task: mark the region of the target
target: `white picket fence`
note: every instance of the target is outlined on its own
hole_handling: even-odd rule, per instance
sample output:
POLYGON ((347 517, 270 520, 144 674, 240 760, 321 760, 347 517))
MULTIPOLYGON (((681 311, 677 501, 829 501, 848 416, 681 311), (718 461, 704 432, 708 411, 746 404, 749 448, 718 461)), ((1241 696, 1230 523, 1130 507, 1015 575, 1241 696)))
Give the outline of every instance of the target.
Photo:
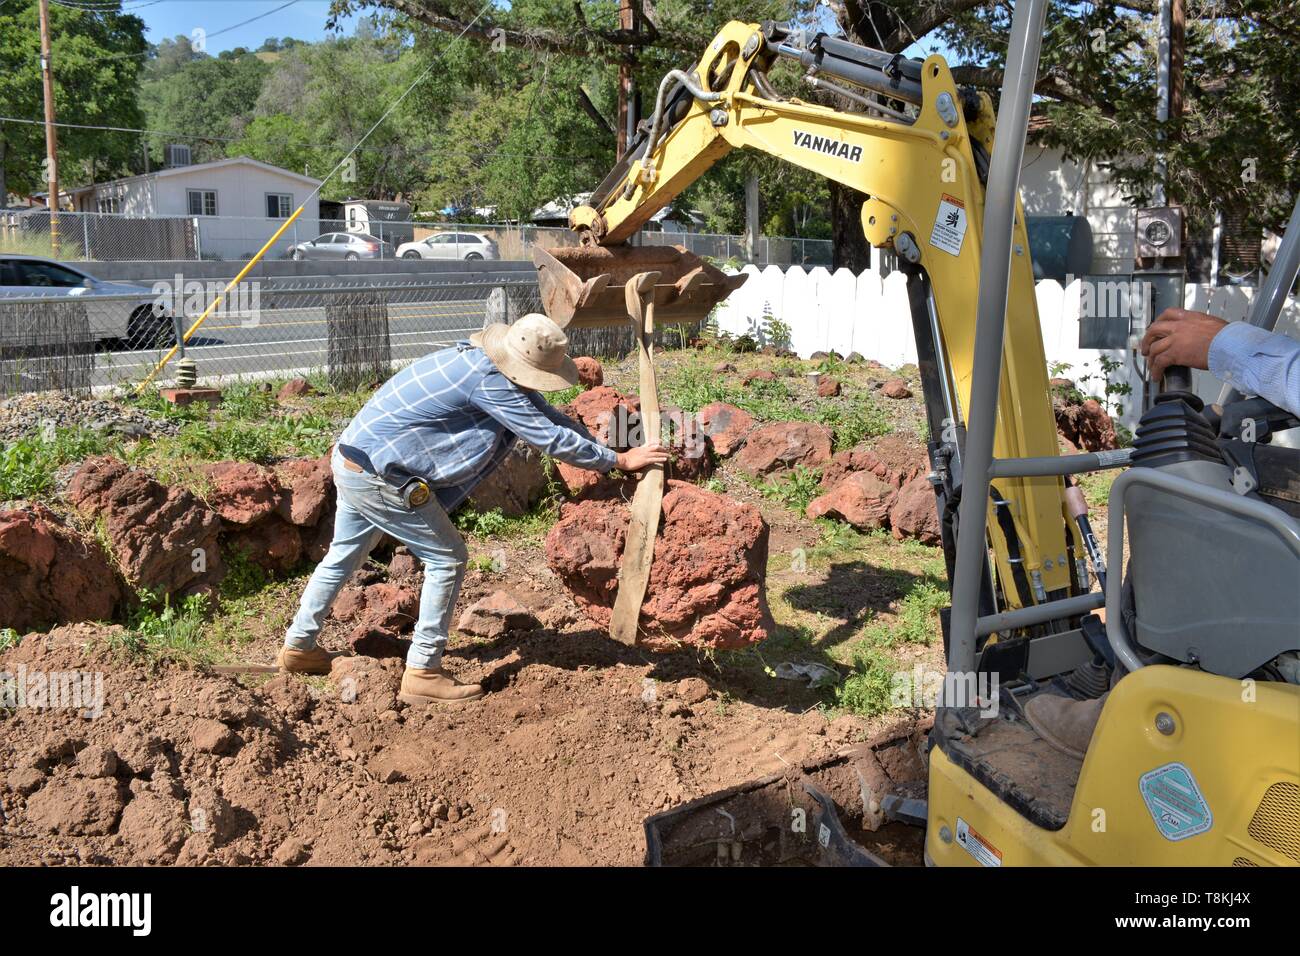
MULTIPOLYGON (((767 267, 763 269, 750 265, 741 270, 752 277, 720 306, 716 314, 719 329, 735 335, 749 333, 764 342, 770 320, 780 321, 790 328, 792 350, 804 358, 818 351, 834 351, 845 356, 855 352, 893 368, 917 362, 905 276, 895 271, 883 279, 873 270, 856 275, 847 270, 767 267)), ((1090 394, 1102 395, 1106 379, 1102 358, 1121 364, 1110 373, 1111 382, 1129 384, 1132 394, 1115 398, 1122 411, 1117 417, 1131 429, 1141 412, 1143 383, 1139 359, 1129 350, 1079 349, 1082 283, 1077 280, 1064 287, 1054 280, 1043 280, 1035 288, 1048 367, 1078 382, 1090 394)), ((1213 313, 1231 321, 1246 318, 1254 288, 1188 285, 1184 307, 1213 313)), ((1220 384, 1206 373, 1198 372, 1195 377, 1196 390, 1209 401, 1218 397, 1220 384)), ((1300 324, 1300 305, 1292 298, 1277 328, 1294 332, 1300 324)))

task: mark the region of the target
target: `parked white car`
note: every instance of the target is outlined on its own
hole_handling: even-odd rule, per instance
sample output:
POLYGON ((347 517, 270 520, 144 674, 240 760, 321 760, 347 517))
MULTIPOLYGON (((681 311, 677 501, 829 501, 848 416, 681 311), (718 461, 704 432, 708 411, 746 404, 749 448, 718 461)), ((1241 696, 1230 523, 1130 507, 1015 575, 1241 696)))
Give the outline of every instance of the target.
MULTIPOLYGON (((60 301, 86 301, 90 331, 95 340, 119 347, 123 344, 131 350, 152 348, 174 342, 175 332, 172 316, 151 288, 131 283, 100 280, 73 266, 50 259, 30 255, 4 254, 0 256, 0 298, 48 298, 60 301)), ((10 338, 17 334, 14 329, 0 330, 0 337, 10 338)))
POLYGON ((398 247, 397 256, 407 259, 453 259, 467 261, 500 259, 497 243, 485 234, 460 232, 447 232, 433 235, 417 241, 404 243, 398 247))

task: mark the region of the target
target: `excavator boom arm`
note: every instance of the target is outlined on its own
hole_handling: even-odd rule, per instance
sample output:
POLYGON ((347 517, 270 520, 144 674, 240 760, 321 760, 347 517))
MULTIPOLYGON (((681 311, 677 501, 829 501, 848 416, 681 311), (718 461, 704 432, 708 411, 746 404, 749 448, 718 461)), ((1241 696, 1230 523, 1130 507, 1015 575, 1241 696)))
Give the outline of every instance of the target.
MULTIPOLYGON (((874 246, 892 248, 921 295, 911 295, 915 330, 930 339, 927 397, 932 435, 959 476, 963 413, 970 395, 984 200, 983 176, 993 147, 994 114, 988 96, 959 91, 944 60, 936 55, 916 63, 833 38, 794 33, 780 25, 731 22, 724 26, 693 70, 668 75, 651 121, 585 207, 575 210, 570 222, 588 244, 621 244, 733 148, 760 150, 867 194, 860 216, 865 236, 874 246), (810 82, 867 104, 877 115, 853 113, 778 95, 767 80, 766 70, 778 56, 797 58, 813 72, 810 82), (915 117, 889 104, 899 101, 915 105, 915 117)), ((1020 607, 1079 592, 1076 540, 1063 506, 1064 480, 1054 477, 999 479, 991 496, 988 525, 1004 606, 1020 607)), ((1023 212, 1017 209, 994 455, 1001 459, 1059 455, 1023 212)))

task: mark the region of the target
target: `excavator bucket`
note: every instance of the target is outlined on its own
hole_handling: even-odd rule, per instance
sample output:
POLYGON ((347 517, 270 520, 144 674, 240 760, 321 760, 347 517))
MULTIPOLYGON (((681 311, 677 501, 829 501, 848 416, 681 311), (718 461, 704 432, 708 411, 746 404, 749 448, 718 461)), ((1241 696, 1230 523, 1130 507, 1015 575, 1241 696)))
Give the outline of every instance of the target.
POLYGON ((660 326, 703 320, 720 301, 745 282, 747 275, 730 276, 679 246, 585 246, 550 249, 534 248, 534 262, 538 270, 540 294, 545 313, 561 327, 583 328, 627 324, 628 320, 624 283, 641 273, 656 272, 661 276, 655 287, 655 324, 660 326))

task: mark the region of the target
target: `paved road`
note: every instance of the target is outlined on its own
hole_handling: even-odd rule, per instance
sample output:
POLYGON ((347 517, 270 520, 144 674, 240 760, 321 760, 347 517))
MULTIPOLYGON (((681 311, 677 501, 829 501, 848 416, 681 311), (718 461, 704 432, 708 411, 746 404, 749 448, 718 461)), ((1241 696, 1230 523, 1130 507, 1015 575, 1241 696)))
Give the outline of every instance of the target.
MULTIPOLYGON (((258 323, 245 324, 235 317, 219 316, 197 331, 185 348, 185 355, 195 360, 203 378, 274 373, 325 368, 327 361, 327 331, 324 307, 300 309, 264 310, 258 323)), ((438 345, 463 338, 482 327, 485 311, 483 302, 389 305, 390 337, 394 361, 410 361, 438 345)), ((104 372, 98 377, 139 381, 160 358, 157 350, 109 353, 98 358, 97 365, 104 372)), ((160 377, 169 377, 166 370, 160 377)))
MULTIPOLYGON (((324 306, 296 308, 262 309, 256 320, 236 315, 215 315, 191 337, 184 354, 197 362, 200 377, 261 376, 327 367, 327 329, 324 306)), ((487 310, 485 299, 456 301, 392 303, 388 307, 393 362, 404 364, 440 346, 466 337, 483 326, 487 310)), ((140 381, 164 354, 156 350, 110 352, 97 357, 96 385, 140 381)), ((170 366, 158 376, 164 381, 171 377, 170 366)))

